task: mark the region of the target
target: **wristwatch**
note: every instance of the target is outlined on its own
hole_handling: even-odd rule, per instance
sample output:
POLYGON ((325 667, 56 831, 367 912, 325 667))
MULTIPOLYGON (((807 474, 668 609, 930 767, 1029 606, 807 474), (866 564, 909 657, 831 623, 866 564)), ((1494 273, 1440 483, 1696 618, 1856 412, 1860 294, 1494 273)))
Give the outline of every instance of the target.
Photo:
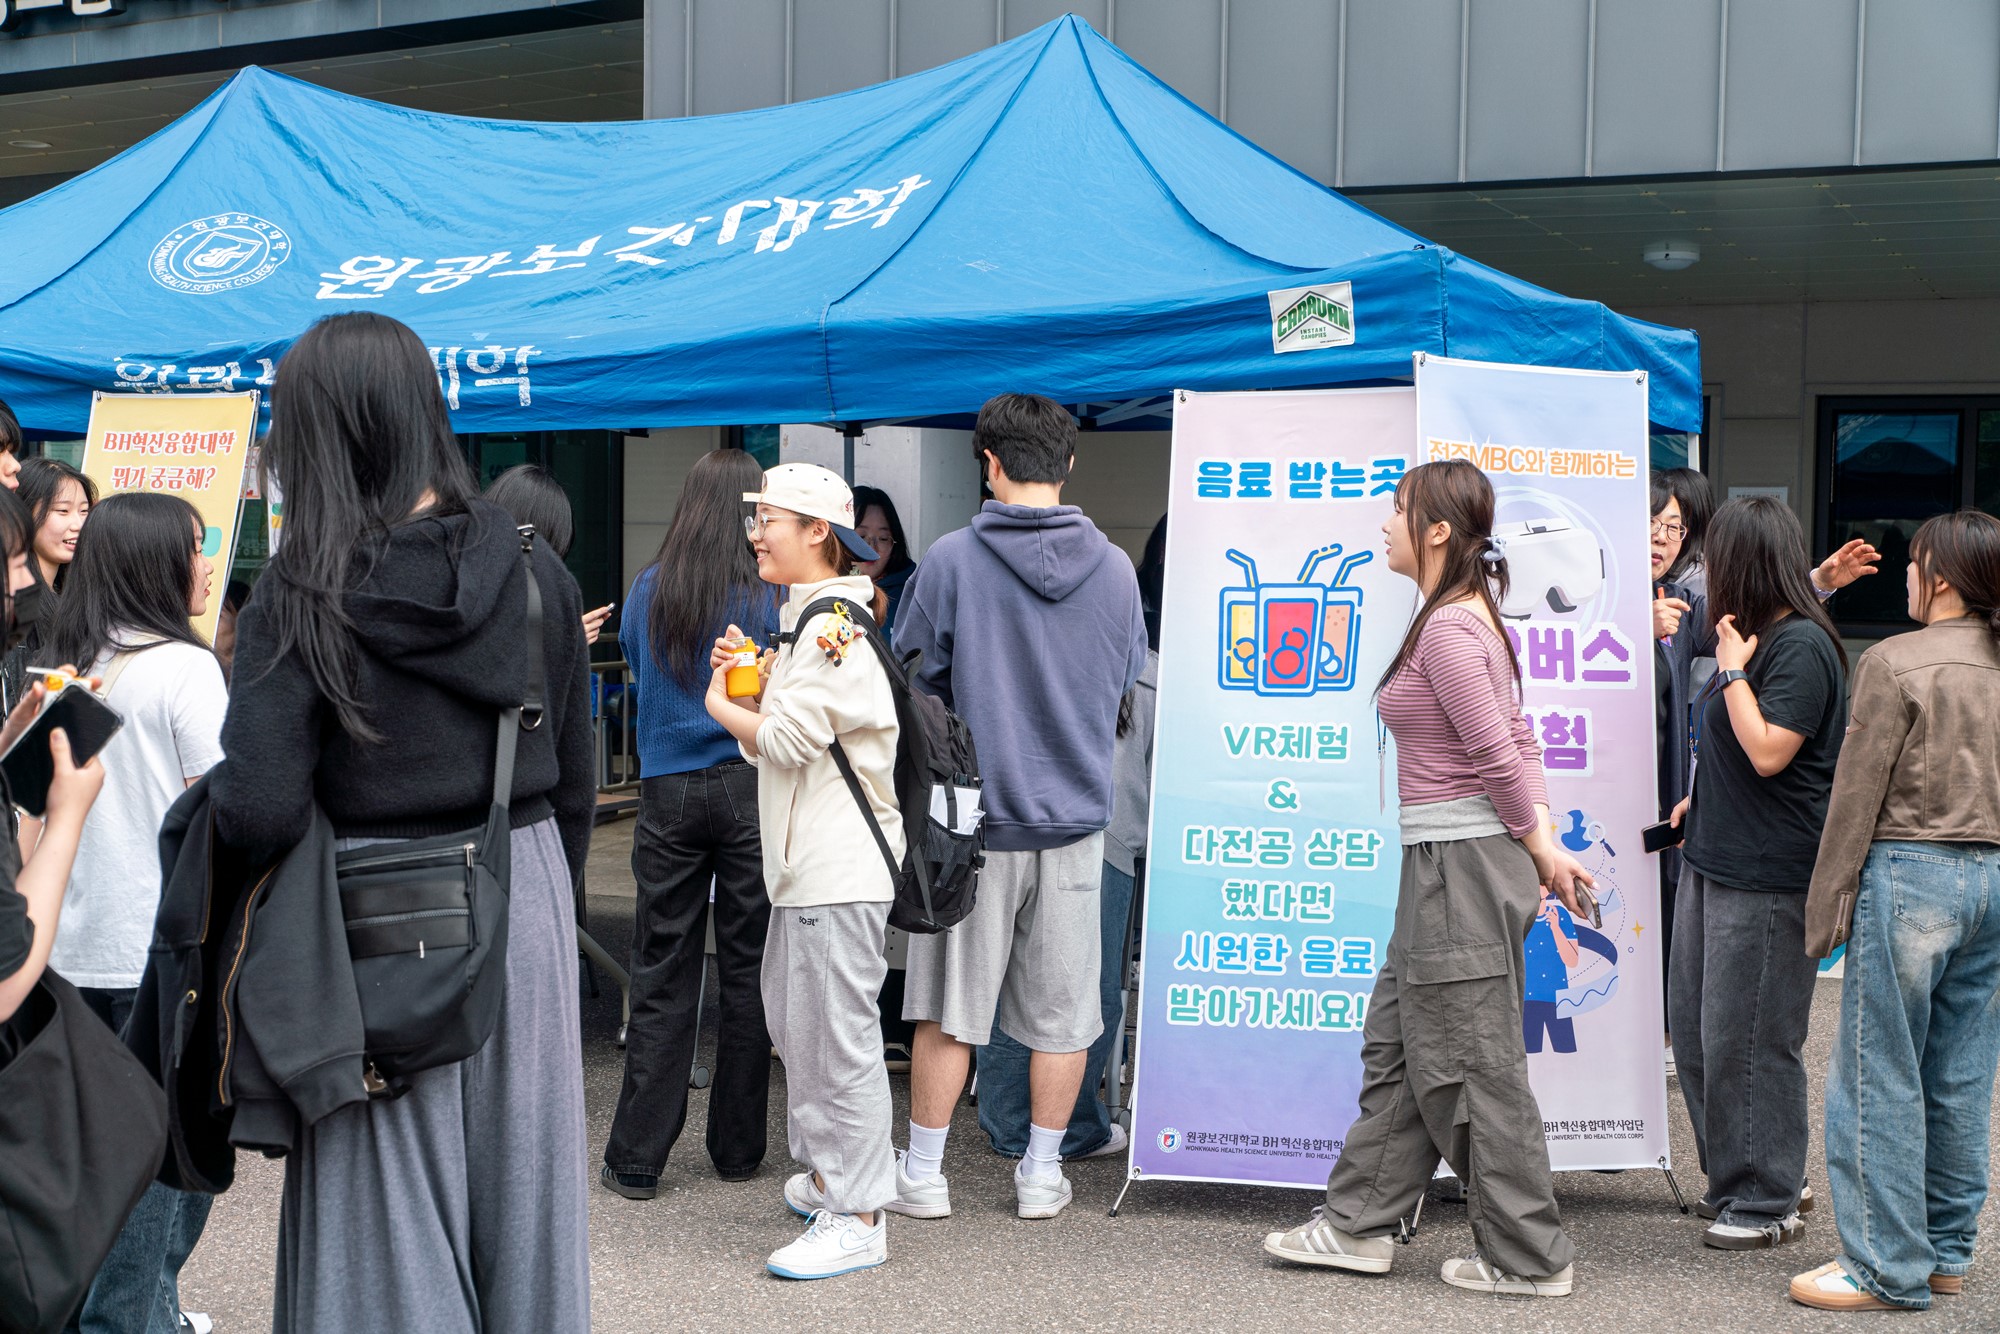
POLYGON ((1714 679, 1718 691, 1726 690, 1728 686, 1739 680, 1748 680, 1747 672, 1740 669, 1729 669, 1717 673, 1714 679))

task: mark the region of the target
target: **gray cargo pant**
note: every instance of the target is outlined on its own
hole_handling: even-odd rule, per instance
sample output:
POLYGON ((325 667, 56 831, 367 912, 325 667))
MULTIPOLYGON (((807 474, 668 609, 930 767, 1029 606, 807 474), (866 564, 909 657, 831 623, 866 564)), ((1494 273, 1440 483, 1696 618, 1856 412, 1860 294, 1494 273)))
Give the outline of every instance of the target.
POLYGON ((886 976, 885 937, 890 903, 876 902, 793 907, 773 905, 762 967, 762 988, 768 1028, 785 1068, 788 1103, 788 1140, 791 1157, 823 1179, 828 1209, 839 1214, 878 1211, 897 1196, 892 1140, 892 1100, 884 1059, 877 999, 886 976))
POLYGON ((1394 928, 1365 1019, 1360 1110, 1328 1181, 1326 1216, 1338 1228, 1362 1238, 1392 1233, 1413 1213, 1441 1157, 1465 1185, 1469 1220, 1480 1256, 1508 1273, 1531 1278, 1550 1276, 1571 1263, 1575 1248, 1560 1226, 1540 1110, 1530 1085, 1522 1033, 1523 946, 1540 901, 1533 863, 1516 839, 1497 836, 1405 846, 1394 928))

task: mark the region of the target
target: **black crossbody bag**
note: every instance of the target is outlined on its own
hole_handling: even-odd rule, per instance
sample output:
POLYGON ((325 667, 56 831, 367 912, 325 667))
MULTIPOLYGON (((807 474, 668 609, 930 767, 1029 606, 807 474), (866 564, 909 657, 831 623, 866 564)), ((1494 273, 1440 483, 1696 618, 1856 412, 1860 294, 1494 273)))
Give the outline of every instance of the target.
POLYGON ((464 1060, 480 1050, 497 1026, 503 1000, 511 855, 510 805, 518 735, 539 728, 545 711, 546 675, 540 590, 531 565, 533 529, 522 529, 522 568, 526 584, 527 681, 523 703, 499 712, 492 803, 484 826, 427 838, 351 849, 336 856, 336 873, 348 948, 365 1027, 365 1081, 371 1096, 395 1098, 407 1090, 410 1074, 464 1060))

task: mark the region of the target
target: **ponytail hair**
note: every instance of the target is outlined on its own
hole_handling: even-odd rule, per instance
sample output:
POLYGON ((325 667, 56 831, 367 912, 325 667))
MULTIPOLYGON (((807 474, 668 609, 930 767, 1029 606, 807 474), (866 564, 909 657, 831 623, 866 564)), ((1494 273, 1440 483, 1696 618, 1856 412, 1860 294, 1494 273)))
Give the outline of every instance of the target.
MULTIPOLYGON (((1503 549, 1494 541, 1495 493, 1487 476, 1468 460, 1456 459, 1422 464, 1403 474, 1395 493, 1396 508, 1403 513, 1417 561, 1419 586, 1436 575, 1430 592, 1416 613, 1399 648, 1376 686, 1377 695, 1411 659, 1425 623, 1438 608, 1476 593, 1496 627, 1500 624, 1499 603, 1509 589, 1509 572, 1503 549), (1439 521, 1450 526, 1445 544, 1434 548, 1423 537, 1439 521)), ((1517 683, 1520 679, 1519 664, 1508 644, 1508 661, 1517 683)))
POLYGON ((1957 593, 1967 609, 2000 644, 2000 519, 1978 510, 1968 509, 1933 517, 1920 526, 1911 542, 1910 561, 1916 566, 1919 586, 1918 614, 1927 614, 1939 579, 1957 593))

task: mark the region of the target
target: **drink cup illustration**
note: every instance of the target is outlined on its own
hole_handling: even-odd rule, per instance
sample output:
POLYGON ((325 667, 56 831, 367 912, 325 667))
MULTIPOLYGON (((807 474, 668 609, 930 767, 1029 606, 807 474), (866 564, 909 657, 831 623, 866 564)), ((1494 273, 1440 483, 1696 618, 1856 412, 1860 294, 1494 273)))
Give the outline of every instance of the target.
POLYGON ((1261 582, 1254 559, 1237 550, 1225 554, 1245 572, 1245 585, 1222 588, 1219 599, 1218 681, 1224 689, 1247 690, 1264 696, 1306 696, 1325 690, 1345 690, 1353 687, 1363 590, 1346 582, 1351 571, 1372 558, 1373 552, 1358 552, 1337 564, 1331 586, 1312 582, 1313 574, 1343 551, 1337 542, 1309 553, 1296 579, 1285 583, 1261 582))

